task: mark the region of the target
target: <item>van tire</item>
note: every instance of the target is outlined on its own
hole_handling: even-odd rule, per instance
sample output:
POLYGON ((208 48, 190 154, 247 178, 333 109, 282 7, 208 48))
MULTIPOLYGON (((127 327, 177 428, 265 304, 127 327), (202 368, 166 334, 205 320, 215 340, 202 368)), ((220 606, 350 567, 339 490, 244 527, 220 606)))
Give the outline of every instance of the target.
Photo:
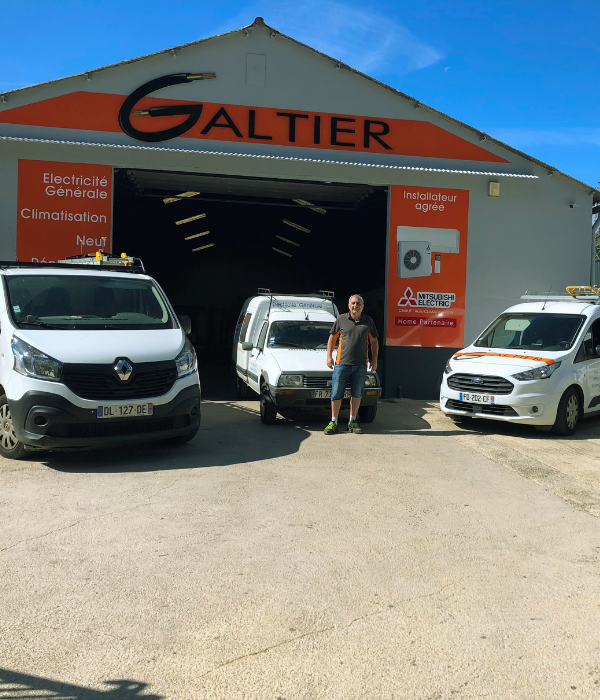
POLYGON ((576 387, 572 386, 564 392, 559 403, 556 420, 552 428, 552 432, 557 435, 566 436, 573 435, 581 418, 582 408, 581 394, 576 387))
POLYGON ((2 394, 0 397, 0 455, 8 459, 19 460, 24 458, 26 454, 26 449, 24 445, 18 441, 14 432, 14 428, 11 414, 6 395, 2 394))
POLYGON ((367 406, 359 407, 358 414, 359 419, 363 423, 372 423, 375 419, 377 412, 378 404, 377 403, 367 406))
POLYGON ((244 401, 247 400, 251 400, 256 397, 256 393, 236 374, 236 393, 238 400, 244 401))
POLYGON ((272 399, 267 385, 263 384, 261 388, 260 403, 260 417, 263 424, 272 425, 276 423, 277 419, 277 409, 276 405, 272 399))

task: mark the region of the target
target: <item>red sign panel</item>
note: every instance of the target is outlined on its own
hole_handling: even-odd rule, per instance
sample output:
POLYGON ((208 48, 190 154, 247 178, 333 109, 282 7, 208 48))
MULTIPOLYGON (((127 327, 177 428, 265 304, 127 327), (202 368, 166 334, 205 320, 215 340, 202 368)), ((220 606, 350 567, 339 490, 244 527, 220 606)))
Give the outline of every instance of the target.
MULTIPOLYGON (((194 102, 148 97, 142 97, 130 117, 131 124, 136 130, 147 133, 161 132, 186 122, 187 111, 184 116, 153 114, 152 108, 166 107, 188 109, 194 106, 198 113, 181 137, 187 138, 336 150, 504 163, 508 161, 428 121, 398 119, 236 105, 194 102), (136 111, 146 113, 136 116, 136 111)), ((118 115, 126 96, 81 91, 2 111, 0 115, 0 123, 5 123, 112 132, 121 132, 118 115)))
POLYGON ((388 271, 386 344, 401 346, 445 347, 460 348, 464 347, 464 325, 468 224, 469 191, 409 186, 392 186, 390 190, 389 261, 388 271))
POLYGON ((19 160, 18 179, 17 259, 21 261, 48 262, 83 253, 95 253, 98 249, 111 250, 112 166, 39 161, 19 160))

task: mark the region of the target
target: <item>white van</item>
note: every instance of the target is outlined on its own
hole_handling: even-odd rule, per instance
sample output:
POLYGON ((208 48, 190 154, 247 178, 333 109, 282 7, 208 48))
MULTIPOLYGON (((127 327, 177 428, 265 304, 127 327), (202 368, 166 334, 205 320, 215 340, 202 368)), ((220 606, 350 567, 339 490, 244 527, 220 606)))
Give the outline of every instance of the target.
POLYGON ((190 332, 188 317, 177 317, 160 286, 131 258, 116 259, 99 253, 96 259, 89 257, 53 263, 0 262, 0 455, 20 460, 28 450, 101 447, 168 438, 174 442, 186 442, 198 432, 200 421, 200 388, 195 351, 185 334, 190 332))
POLYGON ((600 415, 600 290, 589 287, 567 287, 568 295, 528 293, 521 298, 527 302, 509 308, 496 319, 473 344, 457 353, 448 361, 441 384, 440 402, 441 410, 458 421, 472 416, 532 425, 541 430, 551 430, 558 435, 572 435, 583 416, 600 415))
MULTIPOLYGON (((259 295, 245 301, 234 335, 233 356, 237 378, 237 393, 239 399, 247 399, 258 393, 260 397, 260 412, 262 423, 275 424, 277 412, 283 413, 287 410, 330 409, 332 372, 327 366, 327 344, 331 328, 338 315, 332 292, 321 292, 316 295, 292 295, 272 294, 266 289, 259 289, 259 295)), ((368 373, 359 412, 359 419, 365 423, 374 421, 381 389, 377 373, 368 373)))

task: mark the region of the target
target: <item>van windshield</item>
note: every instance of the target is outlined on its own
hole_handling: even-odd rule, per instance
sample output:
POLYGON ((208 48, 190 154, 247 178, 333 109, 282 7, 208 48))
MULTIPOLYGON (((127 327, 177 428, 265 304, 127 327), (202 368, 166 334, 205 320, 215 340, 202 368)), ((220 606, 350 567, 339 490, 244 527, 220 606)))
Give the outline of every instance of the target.
POLYGON ((108 329, 122 330, 141 329, 171 329, 176 327, 161 293, 150 281, 132 278, 112 277, 101 275, 7 275, 7 288, 10 306, 19 327, 38 327, 44 329, 72 329, 85 330, 108 329))
POLYGON ((277 321, 272 323, 269 330, 267 346, 272 348, 281 347, 311 349, 326 349, 332 322, 296 321, 277 321))
POLYGON ((584 317, 580 315, 575 315, 543 313, 533 314, 502 314, 483 334, 473 345, 479 347, 555 351, 560 351, 571 348, 583 323, 584 317))

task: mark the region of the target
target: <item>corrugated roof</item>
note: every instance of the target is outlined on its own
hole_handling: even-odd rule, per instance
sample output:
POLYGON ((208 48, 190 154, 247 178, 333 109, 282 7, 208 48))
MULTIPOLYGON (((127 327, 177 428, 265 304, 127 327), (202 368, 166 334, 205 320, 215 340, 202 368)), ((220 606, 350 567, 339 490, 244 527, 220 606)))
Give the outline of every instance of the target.
POLYGON ((481 140, 489 141, 547 170, 549 174, 558 174, 585 189, 592 195, 594 203, 600 202, 600 190, 578 180, 554 167, 527 154, 465 123, 429 106, 410 96, 376 79, 353 68, 347 64, 317 50, 312 47, 282 33, 266 24, 262 17, 256 17, 252 24, 239 29, 187 43, 109 65, 69 76, 1 93, 0 97, 33 89, 42 86, 50 85, 117 67, 126 65, 164 54, 175 53, 183 49, 216 40, 226 36, 247 32, 254 26, 264 27, 274 33, 308 50, 336 63, 339 67, 350 71, 405 99, 413 102, 420 107, 426 109, 444 119, 478 135, 481 140))

